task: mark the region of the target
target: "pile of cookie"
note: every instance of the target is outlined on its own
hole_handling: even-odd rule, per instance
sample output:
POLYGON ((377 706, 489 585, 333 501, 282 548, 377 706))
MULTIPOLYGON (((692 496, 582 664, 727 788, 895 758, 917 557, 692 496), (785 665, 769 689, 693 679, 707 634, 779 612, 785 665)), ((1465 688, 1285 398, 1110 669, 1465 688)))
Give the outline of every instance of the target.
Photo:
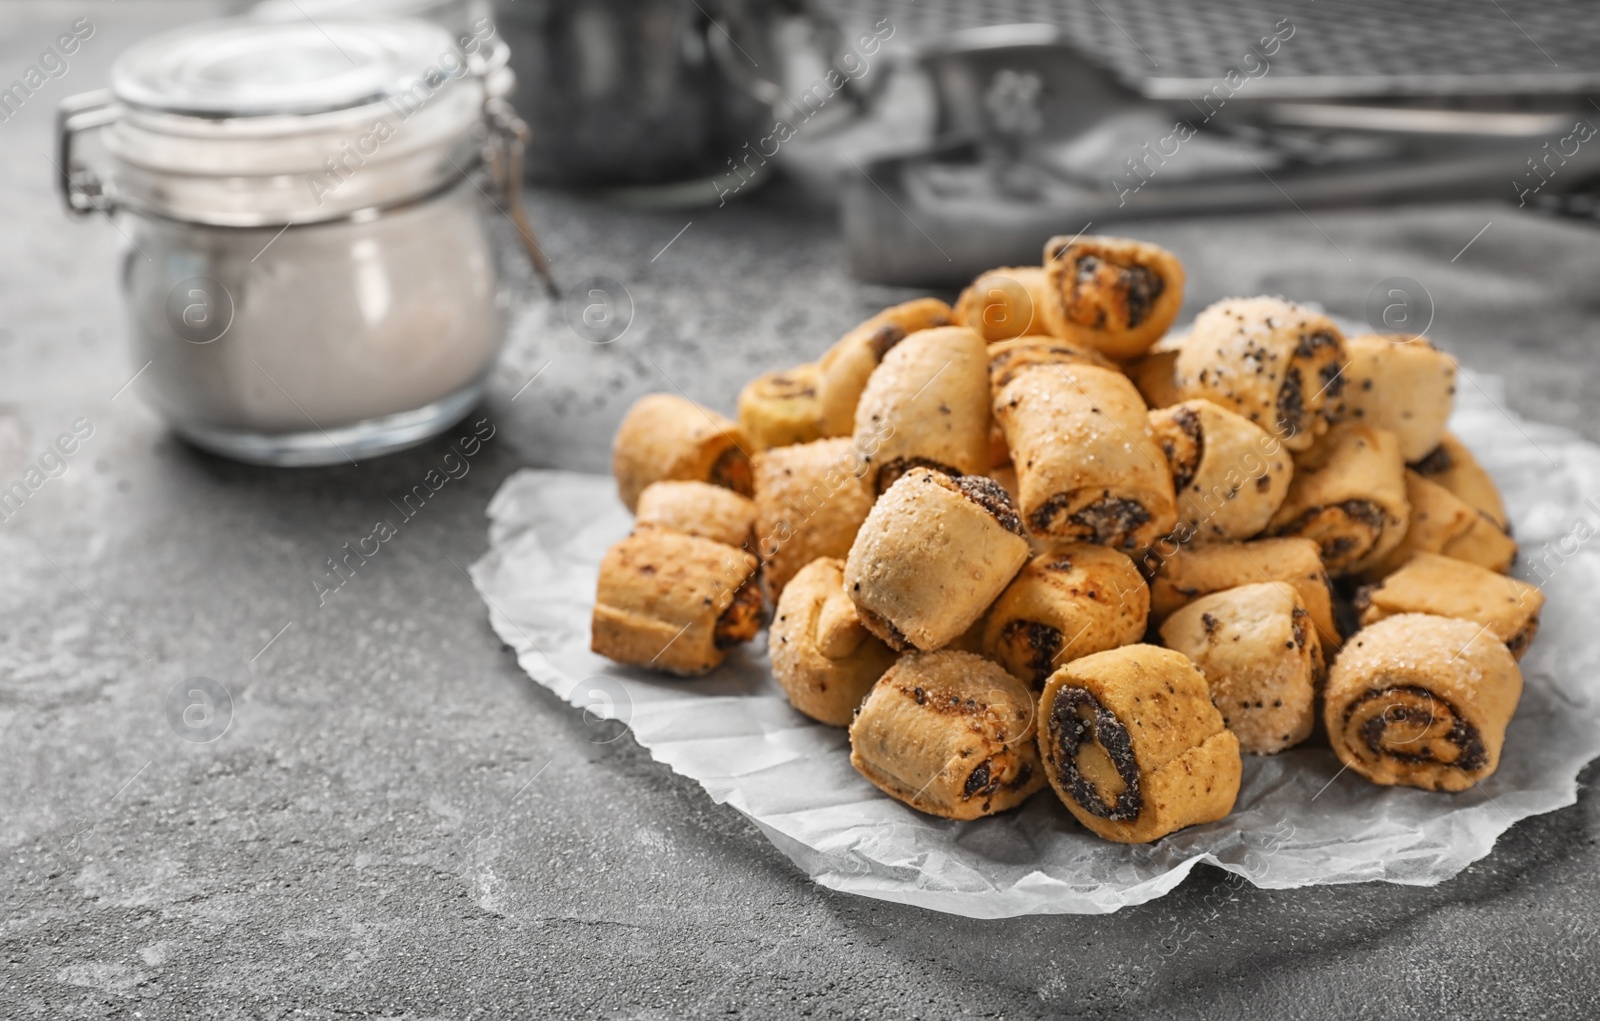
POLYGON ((1109 840, 1140 843, 1229 814, 1239 791, 1242 754, 1272 755, 1320 736, 1351 771, 1379 784, 1462 791, 1494 773, 1523 682, 1516 662, 1537 630, 1542 593, 1507 576, 1517 549, 1493 481, 1448 429, 1457 364, 1419 336, 1345 336, 1327 316, 1277 297, 1226 299, 1203 310, 1186 333, 1169 333, 1183 299, 1184 271, 1174 255, 1149 243, 1106 237, 1052 238, 1040 266, 999 268, 976 279, 953 307, 929 297, 888 308, 846 334, 817 361, 758 377, 740 393, 737 422, 670 393, 647 396, 632 408, 616 434, 614 468, 621 496, 638 523, 601 563, 591 648, 620 662, 688 676, 708 672, 771 619, 768 648, 775 677, 800 713, 849 730, 854 767, 884 792, 927 814, 970 820, 1014 807, 1048 784, 1079 822, 1109 840))

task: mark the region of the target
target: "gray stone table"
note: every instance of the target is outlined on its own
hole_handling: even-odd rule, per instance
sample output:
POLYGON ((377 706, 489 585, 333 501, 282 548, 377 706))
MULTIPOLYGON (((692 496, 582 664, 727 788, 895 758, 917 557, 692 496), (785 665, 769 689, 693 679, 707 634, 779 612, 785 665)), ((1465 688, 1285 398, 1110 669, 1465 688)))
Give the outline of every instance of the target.
MULTIPOLYGON (((831 216, 774 189, 720 209, 647 214, 541 193, 531 203, 564 281, 609 274, 631 289, 638 318, 623 340, 601 348, 579 340, 525 280, 512 343, 483 410, 498 430, 467 476, 443 489, 321 607, 312 581, 444 455, 444 441, 351 468, 272 472, 224 462, 175 443, 131 389, 115 287, 120 237, 107 221, 67 222, 49 192, 48 125, 57 99, 102 84, 111 57, 136 37, 215 7, 71 1, 0 8, 0 80, 8 81, 72 20, 89 16, 97 33, 0 131, 0 483, 22 476, 50 439, 80 417, 95 427, 83 450, 0 530, 0 853, 4 1017, 897 1017, 1141 1015, 1155 1017, 1578 1017, 1600 1013, 1600 800, 1585 788, 1575 806, 1516 825, 1488 857, 1437 889, 1374 885, 1263 893, 1204 867, 1167 898, 1110 916, 971 921, 834 893, 814 886, 738 814, 651 760, 630 738, 594 745, 569 709, 525 677, 493 634, 463 568, 485 550, 485 505, 506 475, 527 464, 603 469, 610 434, 628 402, 673 380, 694 397, 728 409, 743 378, 815 354, 855 320, 902 294, 852 283, 831 216), (167 692, 193 673, 217 678, 233 697, 231 728, 210 745, 181 741, 166 721, 167 692)), ((1594 227, 1489 205, 1144 224, 1138 233, 1180 252, 1191 270, 1187 314, 1224 295, 1272 291, 1315 299, 1358 319, 1375 283, 1396 274, 1422 281, 1437 305, 1433 333, 1472 368, 1504 375, 1513 409, 1600 438, 1592 396, 1600 379, 1600 249, 1594 227)))

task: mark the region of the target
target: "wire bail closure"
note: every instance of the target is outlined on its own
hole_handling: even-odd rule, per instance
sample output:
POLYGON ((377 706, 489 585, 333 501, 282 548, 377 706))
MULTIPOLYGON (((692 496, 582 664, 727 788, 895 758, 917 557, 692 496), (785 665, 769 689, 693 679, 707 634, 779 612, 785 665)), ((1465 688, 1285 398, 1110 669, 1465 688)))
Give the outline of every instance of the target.
MULTIPOLYGON (((528 259, 551 299, 561 295, 522 201, 523 155, 530 131, 506 97, 512 87, 508 45, 498 39, 488 54, 469 59, 470 73, 482 82, 484 94, 483 118, 487 136, 479 156, 488 169, 496 196, 488 196, 498 209, 512 221, 528 259)), ((113 186, 77 156, 77 136, 115 124, 124 115, 124 107, 109 88, 72 95, 59 104, 56 115, 56 189, 68 214, 82 219, 96 212, 110 215, 119 209, 113 186)))

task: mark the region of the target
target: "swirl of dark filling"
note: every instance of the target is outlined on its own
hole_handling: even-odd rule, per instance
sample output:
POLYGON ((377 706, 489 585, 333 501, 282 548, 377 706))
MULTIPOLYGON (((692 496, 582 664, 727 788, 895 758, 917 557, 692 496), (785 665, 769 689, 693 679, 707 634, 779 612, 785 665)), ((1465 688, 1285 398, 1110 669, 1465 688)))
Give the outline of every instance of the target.
POLYGON ((1324 562, 1341 562, 1350 557, 1359 557, 1374 547, 1382 537, 1387 521, 1383 508, 1371 500, 1353 499, 1334 504, 1314 506, 1306 510, 1292 521, 1273 530, 1275 535, 1304 535, 1317 541, 1324 562), (1313 534, 1316 521, 1333 510, 1341 512, 1349 528, 1343 534, 1313 534), (1360 528, 1365 532, 1364 536, 1349 534, 1349 529, 1360 528))
MULTIPOLYGON (((1150 514, 1141 503, 1126 498, 1112 497, 1108 493, 1100 499, 1087 504, 1067 518, 1068 523, 1087 530, 1091 542, 1122 549, 1129 549, 1135 545, 1134 532, 1150 520, 1150 514)), ((1029 517, 1029 525, 1036 534, 1049 535, 1057 519, 1077 498, 1077 492, 1056 493, 1037 507, 1029 517)))
POLYGON ((1437 707, 1448 713, 1451 724, 1450 732, 1442 739, 1459 749, 1455 759, 1447 763, 1435 758, 1425 745, 1411 752, 1388 747, 1382 743, 1389 724, 1404 723, 1431 724, 1437 720, 1434 708, 1424 711, 1398 703, 1363 722, 1358 731, 1361 740, 1374 756, 1386 756, 1399 761, 1420 764, 1427 763, 1450 766, 1472 774, 1487 764, 1487 751, 1477 728, 1462 718, 1454 705, 1426 688, 1413 685, 1399 685, 1369 690, 1346 708, 1342 718, 1347 728, 1356 710, 1370 701, 1403 693, 1428 700, 1431 707, 1437 707))
POLYGON ((1092 815, 1112 821, 1128 821, 1136 818, 1143 809, 1137 765, 1134 760, 1129 732, 1113 713, 1101 706, 1092 693, 1082 688, 1064 687, 1057 690, 1050 715, 1054 737, 1057 777, 1062 788, 1068 790, 1079 805, 1092 815), (1107 753, 1126 787, 1109 807, 1096 788, 1077 768, 1077 755, 1082 743, 1096 740, 1107 753), (1089 707, 1092 712, 1092 722, 1079 716, 1079 707, 1089 707))
POLYGON ((1002 527, 1018 536, 1025 536, 1022 520, 1005 489, 993 479, 985 476, 960 476, 953 479, 955 487, 964 495, 989 513, 1002 527))
POLYGON ((878 327, 868 339, 868 344, 875 361, 880 363, 890 350, 908 335, 905 329, 897 323, 890 322, 878 327))
POLYGON ((1053 671, 1054 661, 1061 650, 1064 636, 1060 630, 1042 622, 1018 619, 1009 622, 1002 628, 1002 639, 1004 643, 1019 645, 1029 653, 1023 665, 1029 674, 1029 680, 1036 690, 1053 671))
POLYGON ((748 456, 736 445, 731 445, 721 453, 713 464, 706 480, 712 484, 724 487, 748 497, 754 495, 754 482, 752 465, 748 456))
POLYGON ((1107 496, 1085 506, 1070 516, 1069 522, 1090 530, 1094 542, 1116 548, 1128 549, 1135 545, 1135 531, 1151 520, 1151 515, 1144 505, 1134 500, 1107 496))
POLYGON ((915 468, 925 468, 953 478, 959 477, 963 474, 959 469, 930 458, 911 455, 891 459, 880 466, 874 483, 877 495, 881 495, 903 476, 915 468))
POLYGON ((1341 341, 1335 334, 1325 330, 1318 330, 1302 336, 1297 343, 1295 354, 1299 357, 1309 359, 1317 357, 1319 351, 1329 348, 1333 358, 1318 369, 1318 378, 1322 385, 1319 392, 1325 391, 1330 399, 1336 398, 1342 393, 1344 381, 1342 376, 1341 341))
MULTIPOLYGON (((1071 305, 1075 308, 1086 300, 1093 301, 1103 287, 1119 291, 1126 329, 1135 329, 1142 323, 1165 289, 1165 280, 1145 266, 1115 264, 1096 254, 1086 253, 1077 257, 1071 287, 1071 305)), ((1106 324, 1105 310, 1100 308, 1095 322, 1083 324, 1103 329, 1106 324)), ((1077 321, 1082 322, 1081 316, 1074 316, 1077 321)))
POLYGON ((1170 417, 1172 423, 1187 441, 1187 449, 1180 448, 1178 437, 1168 436, 1158 436, 1158 440, 1171 470, 1175 491, 1182 491, 1192 483, 1204 458, 1205 442, 1200 416, 1192 409, 1179 407, 1173 410, 1170 417))
POLYGON ((1413 463, 1409 466, 1423 476, 1431 476, 1441 474, 1450 470, 1454 467, 1454 461, 1449 451, 1441 444, 1420 460, 1413 463))
POLYGON ((1306 413, 1303 390, 1303 383, 1299 369, 1291 365, 1286 371, 1276 399, 1276 408, 1279 424, 1286 429, 1291 429, 1296 433, 1302 430, 1306 413))

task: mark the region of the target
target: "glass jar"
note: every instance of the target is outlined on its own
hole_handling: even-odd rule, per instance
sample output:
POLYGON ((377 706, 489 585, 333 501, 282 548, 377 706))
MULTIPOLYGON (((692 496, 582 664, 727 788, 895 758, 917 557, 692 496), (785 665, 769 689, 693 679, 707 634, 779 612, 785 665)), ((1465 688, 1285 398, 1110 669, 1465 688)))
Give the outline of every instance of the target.
POLYGON ((362 21, 286 24, 234 21, 199 26, 147 40, 116 60, 109 91, 70 98, 59 116, 61 191, 74 213, 112 213, 127 243, 122 284, 138 386, 178 434, 197 446, 244 461, 281 465, 339 464, 417 443, 452 426, 480 399, 502 343, 507 303, 487 218, 501 207, 515 220, 538 269, 546 271, 515 192, 522 128, 505 102, 504 50, 464 55, 447 30, 421 21, 362 21), (110 161, 103 179, 73 157, 75 136, 99 129, 110 161))

